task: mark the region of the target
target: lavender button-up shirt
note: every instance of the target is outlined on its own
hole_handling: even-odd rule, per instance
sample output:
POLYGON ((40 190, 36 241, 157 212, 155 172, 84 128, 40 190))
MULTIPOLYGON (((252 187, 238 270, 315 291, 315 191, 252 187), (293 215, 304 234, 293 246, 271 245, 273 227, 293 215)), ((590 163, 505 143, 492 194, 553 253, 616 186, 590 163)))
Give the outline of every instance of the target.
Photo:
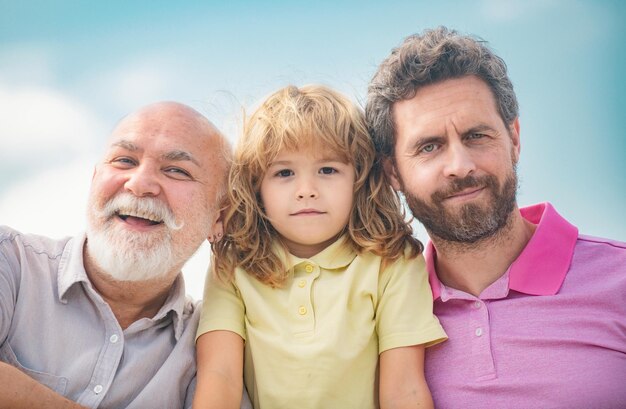
POLYGON ((70 239, 54 240, 38 236, 22 234, 6 227, 0 227, 0 360, 15 366, 58 393, 90 408, 186 408, 191 406, 195 384, 196 371, 194 342, 200 308, 186 297, 182 275, 177 278, 164 305, 154 317, 141 319, 123 331, 108 305, 94 289, 88 279, 83 266, 83 254, 84 236, 70 239))

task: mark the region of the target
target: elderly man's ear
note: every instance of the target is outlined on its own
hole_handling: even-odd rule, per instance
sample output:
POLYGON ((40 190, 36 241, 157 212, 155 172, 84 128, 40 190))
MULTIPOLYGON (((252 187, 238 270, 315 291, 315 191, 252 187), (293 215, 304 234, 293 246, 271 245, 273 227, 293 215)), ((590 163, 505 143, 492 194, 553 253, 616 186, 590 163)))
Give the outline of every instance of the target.
POLYGON ((218 212, 213 223, 207 239, 211 244, 218 241, 222 238, 223 234, 223 229, 222 216, 221 212, 218 212))

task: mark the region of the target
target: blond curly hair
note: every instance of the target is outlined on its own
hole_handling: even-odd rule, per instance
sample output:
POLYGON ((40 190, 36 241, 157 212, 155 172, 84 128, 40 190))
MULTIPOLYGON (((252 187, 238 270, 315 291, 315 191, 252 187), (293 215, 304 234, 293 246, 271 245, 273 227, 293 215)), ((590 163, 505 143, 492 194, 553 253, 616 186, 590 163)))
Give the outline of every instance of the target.
POLYGON ((416 257, 423 249, 422 243, 412 236, 412 230, 399 199, 387 181, 367 130, 363 112, 345 96, 327 87, 319 85, 310 85, 299 88, 291 85, 272 94, 245 120, 243 134, 235 149, 233 162, 229 176, 229 189, 223 211, 224 238, 212 246, 213 256, 212 271, 223 280, 231 280, 238 266, 267 285, 280 286, 289 274, 282 260, 273 250, 274 243, 280 243, 280 237, 267 218, 259 193, 261 184, 269 165, 281 151, 310 151, 314 149, 329 150, 340 159, 355 167, 354 199, 350 218, 345 230, 348 243, 358 252, 370 251, 382 257, 385 263, 395 260, 409 247, 409 257, 416 257))

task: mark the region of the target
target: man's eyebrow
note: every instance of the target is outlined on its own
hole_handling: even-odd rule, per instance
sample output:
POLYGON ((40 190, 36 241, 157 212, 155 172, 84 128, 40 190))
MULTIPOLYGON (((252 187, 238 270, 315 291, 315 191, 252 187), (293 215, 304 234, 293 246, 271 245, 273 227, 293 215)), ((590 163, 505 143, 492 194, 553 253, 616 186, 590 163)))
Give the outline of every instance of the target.
POLYGON ((485 124, 480 124, 478 125, 470 128, 463 132, 462 135, 465 136, 472 134, 479 133, 487 131, 493 131, 493 128, 485 124))
MULTIPOLYGON (((161 155, 161 160, 178 161, 189 161, 200 167, 202 167, 198 160, 194 158, 192 154, 188 152, 180 150, 175 150, 173 151, 167 152, 161 155)), ((128 150, 132 152, 140 151, 142 149, 130 141, 124 140, 120 140, 115 142, 110 146, 116 146, 128 150)))
POLYGON ((445 137, 439 136, 427 136, 423 137, 418 137, 412 145, 412 149, 414 150, 418 150, 422 147, 426 145, 434 143, 438 143, 440 144, 445 142, 445 137))
POLYGON ((198 160, 195 159, 191 153, 184 151, 176 150, 165 153, 161 156, 163 160, 176 161, 189 161, 193 163, 199 167, 202 167, 198 160))
POLYGON ((138 151, 139 149, 140 148, 131 142, 126 140, 120 140, 111 144, 111 146, 121 147, 122 148, 131 151, 138 151))

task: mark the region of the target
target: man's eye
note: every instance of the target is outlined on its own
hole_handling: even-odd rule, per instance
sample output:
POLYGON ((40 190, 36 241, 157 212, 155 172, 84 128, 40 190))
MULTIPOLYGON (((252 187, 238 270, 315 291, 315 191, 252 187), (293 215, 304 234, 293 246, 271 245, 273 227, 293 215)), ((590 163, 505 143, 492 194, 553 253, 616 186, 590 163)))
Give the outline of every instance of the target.
POLYGON ((293 175, 294 173, 292 170, 288 169, 284 169, 277 171, 275 174, 275 176, 280 177, 288 177, 293 175))
POLYGON ((319 171, 320 174, 328 175, 332 174, 337 173, 337 170, 335 168, 331 167, 322 167, 319 171))
POLYGON ((487 135, 480 133, 470 133, 472 134, 468 135, 468 139, 474 140, 483 138, 487 135))
POLYGON ((177 178, 190 178, 191 176, 188 172, 183 169, 175 167, 171 168, 169 168, 165 169, 165 172, 170 175, 177 178))
POLYGON ((430 153, 436 150, 437 149, 437 145, 432 143, 426 145, 421 148, 421 152, 428 153, 430 153))
POLYGON ((137 162, 133 159, 126 157, 119 157, 111 160, 110 163, 115 164, 126 167, 133 166, 137 164, 137 162))

